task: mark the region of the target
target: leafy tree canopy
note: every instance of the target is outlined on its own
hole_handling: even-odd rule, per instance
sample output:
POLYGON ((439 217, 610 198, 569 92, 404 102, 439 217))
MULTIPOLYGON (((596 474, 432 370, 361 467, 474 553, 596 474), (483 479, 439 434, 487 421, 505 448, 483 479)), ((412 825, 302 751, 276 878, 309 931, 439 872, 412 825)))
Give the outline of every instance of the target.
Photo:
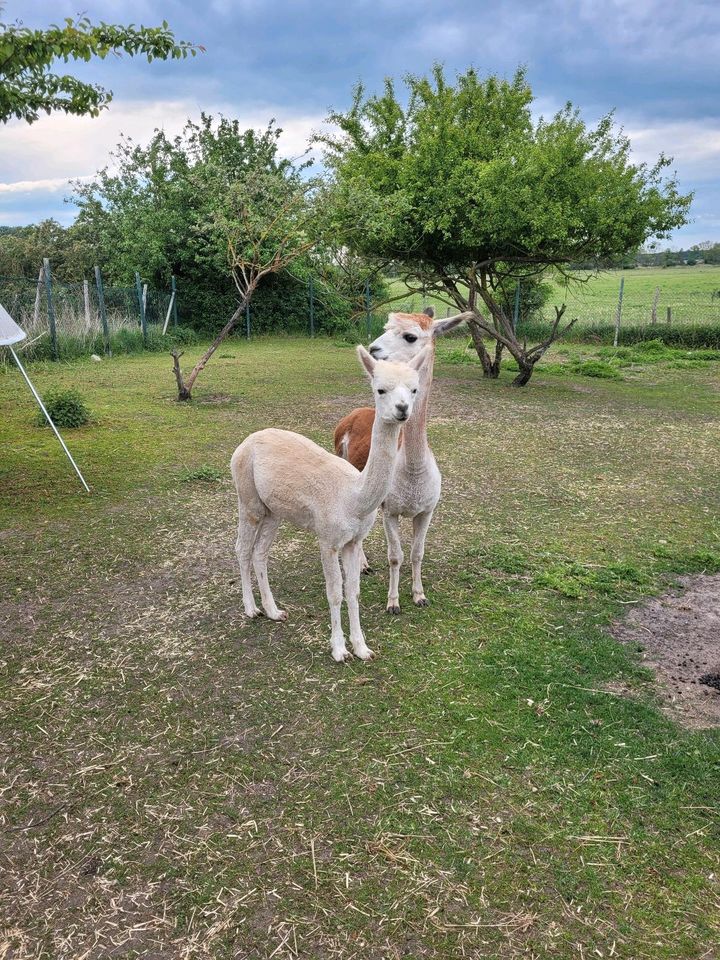
POLYGON ((85 16, 76 20, 66 18, 62 26, 54 25, 45 30, 28 28, 18 24, 0 24, 0 118, 4 123, 15 117, 31 123, 37 120, 41 112, 49 113, 60 111, 68 114, 97 116, 112 98, 112 93, 98 85, 81 81, 72 75, 53 72, 52 67, 56 61, 89 61, 94 57, 104 58, 111 54, 143 55, 148 61, 186 58, 202 48, 183 41, 177 41, 165 21, 160 27, 123 26, 104 23, 94 24, 85 16))
POLYGON ((491 76, 482 81, 472 68, 459 77, 455 86, 448 84, 439 65, 430 78, 408 77, 409 103, 403 107, 388 79, 383 96, 366 96, 362 86, 357 86, 350 111, 329 116, 340 132, 323 138, 329 162, 346 203, 342 225, 353 243, 388 257, 423 260, 443 266, 451 263, 563 264, 577 259, 617 257, 640 246, 650 236, 664 236, 684 222, 690 198, 679 194, 675 178, 663 180, 662 174, 671 162, 662 155, 652 168, 630 162, 630 143, 606 116, 594 130, 587 127, 570 103, 550 120, 532 121, 532 92, 521 69, 510 82, 491 76), (363 220, 354 226, 353 213, 363 220))
MULTIPOLYGON (((670 162, 662 155, 652 167, 631 162, 629 141, 608 116, 590 129, 570 103, 550 119, 532 119, 532 93, 522 69, 509 81, 490 76, 482 80, 472 68, 449 84, 440 65, 428 77, 407 77, 408 101, 399 99, 392 81, 386 80, 383 94, 367 96, 362 85, 356 88, 350 110, 329 115, 335 131, 321 137, 332 178, 328 207, 338 239, 366 257, 386 257, 402 264, 406 279, 442 293, 464 310, 482 300, 491 319, 476 318, 476 345, 487 374, 496 376, 500 352, 506 347, 527 371, 548 347, 545 343, 528 352, 518 341, 497 295, 507 280, 580 261, 613 259, 639 247, 651 236, 663 237, 685 222, 691 197, 680 193, 675 178, 663 176, 670 162), (496 339, 498 347, 494 368, 482 345, 483 335, 496 339)), ((555 324, 550 341, 563 329, 555 324)))

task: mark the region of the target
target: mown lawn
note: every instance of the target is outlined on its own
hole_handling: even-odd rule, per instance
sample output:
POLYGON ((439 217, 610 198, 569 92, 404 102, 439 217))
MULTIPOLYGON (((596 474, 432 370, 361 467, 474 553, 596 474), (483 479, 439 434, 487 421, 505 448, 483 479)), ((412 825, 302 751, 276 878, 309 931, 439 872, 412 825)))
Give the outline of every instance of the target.
POLYGON ((660 712, 638 651, 619 646, 606 631, 613 619, 684 572, 720 570, 720 364, 634 361, 615 370, 619 379, 583 375, 573 346, 520 392, 509 387, 510 373, 490 384, 448 344, 437 364, 431 439, 444 474, 444 499, 427 541, 426 584, 432 607, 412 607, 407 568, 402 575, 403 616, 386 617, 384 543, 376 530, 366 546, 377 572, 362 581, 363 623, 378 660, 339 667, 329 658, 327 610, 318 552, 311 538, 286 528, 276 544, 270 569, 275 595, 291 616, 287 625, 243 621, 233 550, 235 512, 227 462, 245 434, 268 424, 295 428, 328 446, 338 416, 370 397, 351 350, 318 339, 230 343, 205 371, 191 406, 174 403, 169 357, 154 355, 33 368, 38 387, 75 386, 85 395, 96 419, 67 438, 94 491, 85 496, 47 431, 33 425, 33 403, 14 371, 0 372, 0 764, 0 957, 424 958, 713 958, 720 942, 720 733, 683 731, 660 712))

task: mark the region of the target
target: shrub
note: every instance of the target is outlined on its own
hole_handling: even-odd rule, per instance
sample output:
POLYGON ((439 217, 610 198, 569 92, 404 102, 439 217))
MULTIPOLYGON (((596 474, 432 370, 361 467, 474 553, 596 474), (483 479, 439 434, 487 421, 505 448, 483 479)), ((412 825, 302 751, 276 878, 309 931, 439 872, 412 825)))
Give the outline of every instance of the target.
POLYGON ((572 365, 573 372, 586 376, 591 377, 617 380, 622 379, 617 369, 610 364, 602 360, 589 360, 572 365))
POLYGON ((658 338, 654 338, 652 339, 643 341, 635 345, 635 351, 648 354, 661 354, 667 352, 667 347, 663 340, 658 338))
MULTIPOLYGON (((64 428, 77 428, 88 422, 90 418, 90 413, 82 397, 77 391, 71 389, 67 390, 49 390, 44 400, 44 404, 51 418, 57 427, 64 428)), ((38 410, 36 418, 37 425, 44 427, 47 423, 42 411, 38 410)))

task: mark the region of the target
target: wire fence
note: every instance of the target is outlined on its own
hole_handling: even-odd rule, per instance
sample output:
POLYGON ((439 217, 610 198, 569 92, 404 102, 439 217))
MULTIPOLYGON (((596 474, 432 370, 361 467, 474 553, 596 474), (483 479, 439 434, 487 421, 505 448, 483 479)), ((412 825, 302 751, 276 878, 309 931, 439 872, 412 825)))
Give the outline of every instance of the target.
POLYGON ((178 318, 176 280, 171 278, 170 290, 164 291, 152 288, 137 276, 134 286, 105 286, 100 269, 96 267, 94 281, 87 280, 77 283, 58 282, 53 278, 50 265, 46 260, 37 278, 0 276, 0 302, 27 334, 29 345, 47 337, 52 357, 59 358, 59 341, 66 337, 95 348, 100 340, 106 353, 110 352, 110 342, 117 332, 139 330, 144 338, 150 330, 172 325, 177 328, 178 318))
MULTIPOLYGON (((111 353, 113 343, 120 347, 120 339, 138 346, 161 346, 159 333, 177 331, 179 294, 174 276, 164 291, 150 286, 136 273, 134 285, 105 285, 99 267, 94 268, 94 279, 76 283, 56 282, 49 261, 45 260, 36 278, 0 276, 0 302, 27 334, 28 353, 56 359, 68 354, 67 344, 72 340, 72 354, 78 355, 100 352, 111 353)), ((658 337, 708 339, 708 347, 720 342, 720 271, 699 276, 695 289, 671 278, 661 285, 648 276, 608 277, 604 283, 590 283, 555 293, 550 300, 567 299, 567 317, 578 317, 571 338, 620 343, 658 337)), ((389 310, 415 312, 431 305, 440 317, 457 311, 441 301, 411 293, 404 297, 399 282, 391 282, 391 292, 397 299, 391 304, 374 302, 368 281, 363 292, 363 309, 353 314, 352 326, 359 337, 372 337, 382 328, 389 310)), ((512 321, 520 336, 539 337, 550 323, 550 307, 538 309, 527 305, 517 288, 512 321)), ((318 286, 311 276, 307 282, 307 335, 315 336, 318 286)), ((254 331, 252 306, 238 325, 238 334, 250 337, 254 331)))
POLYGON ((619 318, 621 327, 625 325, 656 327, 669 324, 690 325, 720 324, 720 290, 685 290, 672 287, 662 287, 633 289, 630 284, 622 284, 622 290, 594 292, 591 288, 577 292, 568 299, 568 313, 577 317, 579 325, 592 326, 615 325, 619 318))

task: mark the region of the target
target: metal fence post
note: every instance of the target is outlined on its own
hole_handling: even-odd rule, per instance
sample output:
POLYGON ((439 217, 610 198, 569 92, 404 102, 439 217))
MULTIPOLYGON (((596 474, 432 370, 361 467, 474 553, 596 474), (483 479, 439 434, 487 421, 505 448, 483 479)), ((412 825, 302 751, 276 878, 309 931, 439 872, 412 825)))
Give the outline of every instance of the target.
POLYGON ((144 344, 147 339, 146 318, 141 279, 138 270, 135 273, 135 282, 138 301, 140 314, 140 322, 144 344))
POLYGON ((311 338, 313 338, 315 334, 314 315, 314 289, 313 278, 311 274, 308 283, 309 305, 310 333, 311 338))
POLYGON ((516 332, 519 317, 521 284, 519 279, 516 285, 514 305, 513 316, 513 332, 516 332))
POLYGON ((624 286, 624 276, 621 276, 618 303, 616 311, 615 327, 615 331, 613 344, 614 348, 618 346, 622 307, 624 286))
POLYGON ((96 265, 94 269, 98 298, 99 313, 102 325, 104 345, 104 350, 106 355, 111 355, 109 331, 102 278, 100 267, 96 265))
POLYGON ((667 320, 667 324, 670 325, 672 321, 672 309, 669 305, 667 308, 667 315, 666 313, 667 320))
POLYGON ((50 263, 49 258, 43 258, 43 268, 47 300, 47 304, 48 320, 52 344, 53 356, 56 362, 59 358, 54 307, 52 297, 52 283, 50 263))
POLYGON ((371 303, 370 282, 368 277, 365 282, 365 289, 364 293, 365 297, 366 321, 366 331, 368 342, 370 341, 371 335, 372 318, 371 309, 371 303))
POLYGON ((44 276, 44 267, 40 267, 36 289, 33 320, 33 329, 36 331, 39 325, 42 290, 44 276))
POLYGON ((172 275, 171 280, 172 313, 173 315, 173 325, 176 329, 178 325, 177 298, 177 294, 176 279, 175 275, 172 275))

